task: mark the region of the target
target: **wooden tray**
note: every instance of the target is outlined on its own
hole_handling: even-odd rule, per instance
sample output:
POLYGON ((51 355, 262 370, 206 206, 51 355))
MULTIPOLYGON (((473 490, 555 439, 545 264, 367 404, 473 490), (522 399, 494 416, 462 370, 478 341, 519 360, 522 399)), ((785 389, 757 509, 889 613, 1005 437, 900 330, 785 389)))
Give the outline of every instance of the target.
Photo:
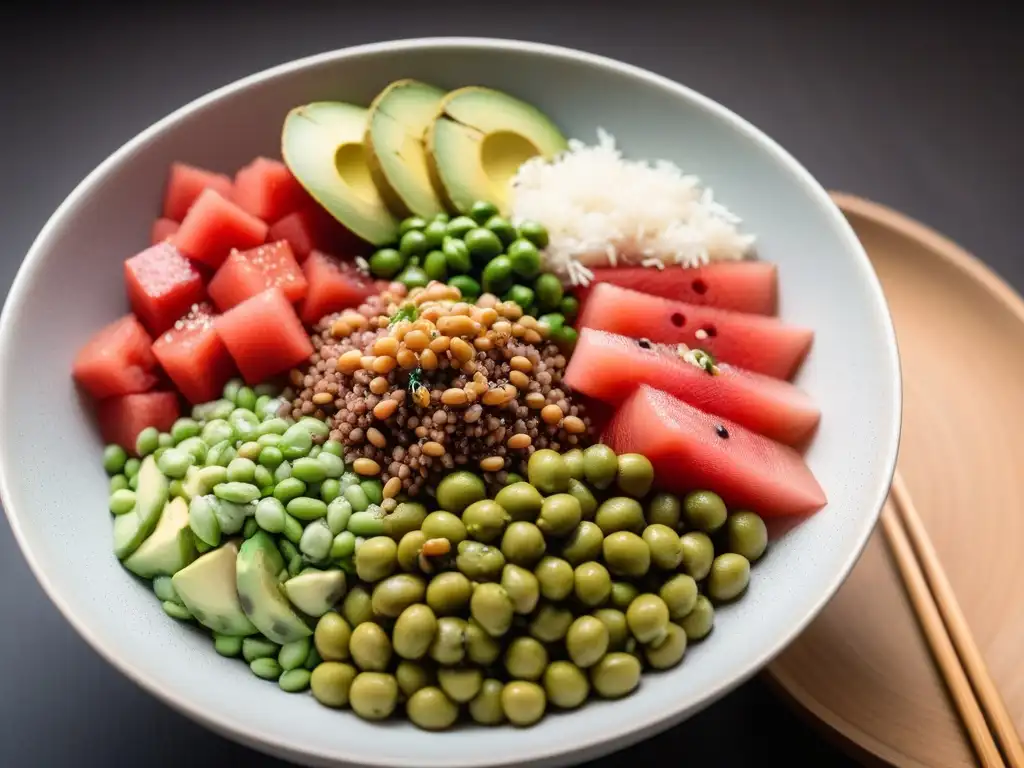
MULTIPOLYGON (((896 325, 904 379, 904 419, 899 464, 989 668, 1019 729, 1024 728, 1024 421, 1024 301, 985 266, 943 236, 887 208, 838 193, 835 198, 864 244, 881 279, 896 325)), ((866 761, 932 768, 975 765, 975 760, 913 613, 879 529, 846 583, 809 629, 769 667, 768 677, 793 701, 866 761)))

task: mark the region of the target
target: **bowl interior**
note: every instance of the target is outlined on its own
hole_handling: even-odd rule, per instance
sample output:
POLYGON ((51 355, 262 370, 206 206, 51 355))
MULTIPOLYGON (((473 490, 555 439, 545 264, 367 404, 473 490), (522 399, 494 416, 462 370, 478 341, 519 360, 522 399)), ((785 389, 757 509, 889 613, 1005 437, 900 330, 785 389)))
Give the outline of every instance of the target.
POLYGON ((576 760, 628 742, 682 717, 743 681, 784 646, 817 612, 852 566, 875 520, 894 465, 899 424, 899 377, 894 337, 879 286, 853 233, 818 185, 784 152, 729 112, 698 95, 652 75, 602 59, 553 48, 504 42, 436 40, 364 47, 304 60, 232 85, 174 114, 127 145, 86 180, 55 215, 34 246, 9 297, 0 335, 0 488, 19 541, 52 598, 92 644, 125 672, 175 706, 244 741, 307 762, 439 766, 519 764, 541 759, 576 760), (100 440, 68 374, 74 353, 92 332, 127 310, 121 276, 122 260, 143 248, 161 197, 168 163, 177 159, 230 172, 259 153, 278 157, 280 124, 289 108, 311 100, 335 99, 367 104, 384 84, 409 76, 447 87, 481 83, 519 94, 553 116, 569 135, 593 143, 599 125, 614 134, 628 157, 672 160, 701 178, 758 235, 760 255, 780 265, 782 317, 816 329, 813 351, 798 379, 823 408, 822 427, 806 457, 831 501, 824 511, 783 534, 755 569, 747 598, 718 612, 716 630, 673 672, 646 675, 639 691, 624 702, 590 704, 580 711, 547 718, 531 731, 466 729, 428 736, 404 724, 372 725, 321 707, 309 697, 285 698, 277 687, 258 680, 243 665, 218 658, 207 636, 167 619, 149 589, 122 569, 112 556, 105 476, 99 463, 100 440))

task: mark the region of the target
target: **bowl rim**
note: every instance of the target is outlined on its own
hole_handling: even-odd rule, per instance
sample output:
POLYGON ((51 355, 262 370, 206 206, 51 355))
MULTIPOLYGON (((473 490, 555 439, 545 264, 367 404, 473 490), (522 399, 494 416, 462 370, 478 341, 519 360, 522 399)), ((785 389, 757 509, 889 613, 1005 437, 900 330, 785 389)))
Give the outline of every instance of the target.
MULTIPOLYGON (((621 726, 594 734, 589 744, 535 748, 524 738, 524 750, 515 756, 495 755, 485 765, 568 764, 622 749, 666 729, 722 698, 769 664, 817 617, 851 572, 876 525, 896 467, 902 420, 902 379, 898 346, 892 317, 879 280, 860 241, 839 207, 809 171, 768 135, 720 103, 665 76, 612 58, 559 45, 504 38, 465 36, 434 36, 387 40, 321 52, 275 65, 221 86, 179 107, 129 139, 86 175, 53 212, 35 238, 17 272, 0 315, 0 365, 6 367, 15 330, 12 318, 29 298, 26 285, 40 265, 44 248, 67 214, 116 168, 174 124, 232 94, 243 92, 267 80, 348 58, 407 50, 454 49, 485 51, 511 51, 543 58, 564 60, 613 72, 663 88, 731 126, 748 140, 764 148, 808 193, 853 256, 874 297, 874 311, 883 322, 885 349, 877 361, 891 370, 891 392, 888 405, 893 417, 883 435, 885 451, 879 485, 866 494, 871 501, 864 513, 852 547, 805 617, 745 665, 733 669, 714 686, 677 701, 674 707, 640 723, 624 718, 621 726)), ((399 760, 363 755, 352 758, 336 752, 298 748, 275 735, 256 732, 227 713, 206 711, 186 698, 163 689, 159 683, 123 661, 89 629, 88 622, 56 589, 31 549, 12 501, 7 458, 0 442, 0 499, 19 547, 41 587, 63 616, 98 654, 130 680, 165 704, 216 732, 262 751, 320 765, 357 765, 392 768, 407 765, 399 760)), ((422 768, 467 768, 478 763, 456 758, 421 762, 422 768)), ((7 399, 0 379, 0 403, 7 399)))

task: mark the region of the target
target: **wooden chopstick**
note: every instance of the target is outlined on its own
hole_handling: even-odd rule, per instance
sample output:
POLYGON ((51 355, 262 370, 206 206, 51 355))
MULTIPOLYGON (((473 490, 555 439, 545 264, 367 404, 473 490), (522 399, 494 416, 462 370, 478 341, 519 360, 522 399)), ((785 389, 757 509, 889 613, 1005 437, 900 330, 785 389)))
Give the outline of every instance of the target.
POLYGON ((1024 768, 1024 746, 979 650, 935 550, 899 471, 894 474, 890 498, 893 504, 882 509, 882 523, 898 566, 930 646, 947 684, 982 765, 1024 768))

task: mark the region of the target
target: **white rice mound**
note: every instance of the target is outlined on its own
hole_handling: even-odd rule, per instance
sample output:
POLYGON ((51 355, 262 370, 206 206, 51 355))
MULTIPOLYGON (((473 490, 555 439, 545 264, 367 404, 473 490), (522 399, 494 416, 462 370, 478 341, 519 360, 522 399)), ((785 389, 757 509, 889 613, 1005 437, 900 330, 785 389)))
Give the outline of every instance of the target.
POLYGON ((544 254, 545 266, 573 285, 586 285, 592 276, 589 267, 637 265, 663 269, 671 264, 692 267, 715 261, 743 259, 752 256, 755 236, 738 231, 742 220, 714 200, 711 188, 700 186, 700 180, 667 161, 645 162, 624 159, 611 135, 599 127, 597 145, 589 146, 576 139, 570 140, 568 150, 550 161, 537 157, 521 165, 511 184, 511 217, 514 225, 530 219, 546 226, 551 240, 544 254))

